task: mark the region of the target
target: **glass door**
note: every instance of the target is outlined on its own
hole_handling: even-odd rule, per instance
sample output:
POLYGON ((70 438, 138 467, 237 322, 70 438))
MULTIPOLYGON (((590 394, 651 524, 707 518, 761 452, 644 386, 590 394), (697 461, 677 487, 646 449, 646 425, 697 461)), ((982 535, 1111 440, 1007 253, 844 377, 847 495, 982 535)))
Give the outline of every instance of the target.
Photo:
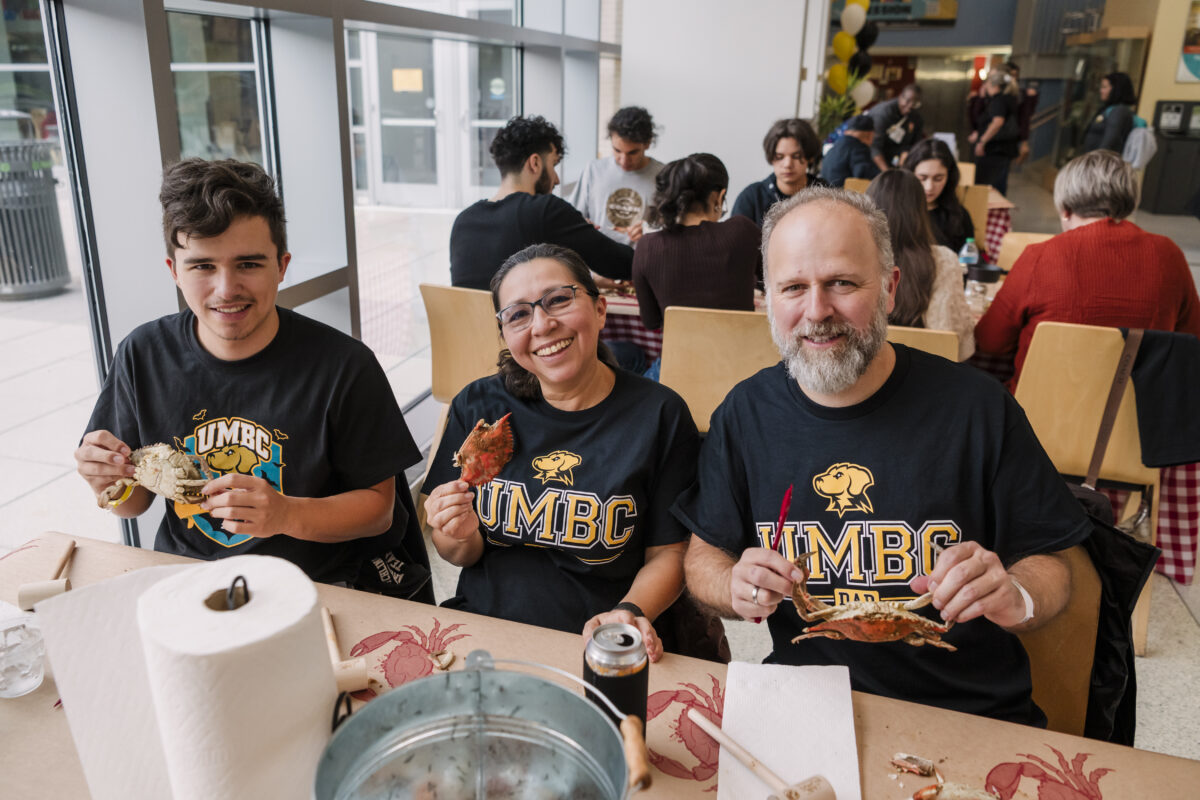
POLYGON ((501 179, 488 149, 497 133, 511 117, 520 112, 519 91, 520 86, 518 50, 510 46, 483 44, 462 45, 463 58, 460 62, 465 68, 462 72, 463 79, 456 82, 465 124, 460 129, 460 151, 469 156, 457 163, 468 163, 467 173, 461 181, 462 197, 463 206, 493 194, 501 179))

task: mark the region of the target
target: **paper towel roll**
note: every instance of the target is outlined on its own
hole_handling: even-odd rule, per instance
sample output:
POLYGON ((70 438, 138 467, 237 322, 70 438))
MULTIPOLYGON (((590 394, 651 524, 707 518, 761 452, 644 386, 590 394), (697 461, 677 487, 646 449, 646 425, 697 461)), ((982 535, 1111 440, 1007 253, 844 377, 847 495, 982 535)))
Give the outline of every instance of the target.
POLYGON ((263 556, 236 556, 189 569, 151 586, 138 600, 138 619, 151 690, 174 800, 224 798, 310 798, 316 765, 330 735, 330 722, 336 694, 333 672, 326 651, 315 586, 300 569, 285 560, 263 556), (224 607, 224 593, 238 574, 245 577, 251 600, 234 611, 215 610, 207 603, 224 607))

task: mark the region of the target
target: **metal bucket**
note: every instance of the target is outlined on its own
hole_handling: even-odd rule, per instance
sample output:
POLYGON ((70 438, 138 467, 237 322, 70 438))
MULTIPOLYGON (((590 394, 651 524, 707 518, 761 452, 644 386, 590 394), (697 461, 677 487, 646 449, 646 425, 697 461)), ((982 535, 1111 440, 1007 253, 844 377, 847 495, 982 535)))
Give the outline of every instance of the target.
POLYGON ((626 797, 628 774, 620 732, 596 704, 554 682, 533 675, 492 669, 489 655, 472 652, 465 670, 425 678, 396 688, 367 704, 338 728, 318 765, 314 796, 318 800, 382 800, 399 797, 428 796, 442 800, 462 798, 563 798, 613 800, 626 797))

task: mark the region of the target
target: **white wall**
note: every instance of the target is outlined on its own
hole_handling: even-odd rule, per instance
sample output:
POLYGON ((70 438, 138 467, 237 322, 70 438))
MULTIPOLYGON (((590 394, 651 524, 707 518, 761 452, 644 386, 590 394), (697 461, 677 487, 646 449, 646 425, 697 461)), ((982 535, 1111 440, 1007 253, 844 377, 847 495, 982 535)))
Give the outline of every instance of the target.
POLYGON ((730 171, 730 204, 743 187, 771 172, 762 152, 762 138, 775 120, 796 115, 800 84, 801 54, 808 0, 755 0, 738 4, 723 0, 644 0, 624 5, 621 77, 621 106, 640 105, 648 108, 660 129, 653 155, 664 163, 700 151, 716 154, 730 171))

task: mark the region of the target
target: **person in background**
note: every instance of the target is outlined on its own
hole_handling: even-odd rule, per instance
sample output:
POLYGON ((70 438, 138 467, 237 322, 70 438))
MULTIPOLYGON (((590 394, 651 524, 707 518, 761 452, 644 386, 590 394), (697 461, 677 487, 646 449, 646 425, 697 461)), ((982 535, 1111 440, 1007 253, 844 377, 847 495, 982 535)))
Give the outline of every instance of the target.
POLYGON ((871 148, 875 133, 875 123, 869 114, 860 114, 849 122, 843 135, 835 143, 822 160, 821 169, 821 178, 828 185, 840 189, 848 177, 871 179, 880 173, 881 169, 872 159, 871 148))
POLYGON ((490 147, 490 152, 501 174, 501 186, 491 198, 478 201, 460 212, 452 227, 450 237, 450 268, 452 285, 482 290, 488 290, 492 277, 508 257, 531 244, 552 243, 575 250, 597 273, 614 280, 627 280, 631 274, 633 249, 603 235, 566 201, 551 194, 559 179, 555 168, 565 152, 564 141, 554 125, 539 116, 525 117, 511 118, 497 134, 490 147))
POLYGON ((967 306, 963 291, 962 272, 955 253, 936 242, 925 206, 925 194, 920 181, 908 170, 891 170, 878 175, 868 187, 866 193, 887 217, 894 259, 900 270, 901 279, 896 291, 895 305, 888 317, 889 324, 903 326, 953 331, 958 337, 958 361, 964 361, 974 353, 974 320, 967 306))
POLYGON ((919 141, 924 138, 923 119, 917 110, 921 105, 922 89, 916 84, 909 84, 893 99, 877 104, 868 112, 874 124, 875 135, 871 147, 871 158, 881 171, 899 165, 904 159, 908 151, 919 141))
MULTIPOLYGON (((716 155, 697 153, 668 164, 658 176, 656 193, 647 215, 648 224, 662 229, 646 235, 635 252, 633 275, 643 325, 651 331, 662 327, 664 309, 671 305, 753 311, 755 284, 761 279, 760 228, 746 217, 737 214, 722 222, 728 185, 728 172, 716 155)), ((655 362, 646 376, 657 379, 659 362, 655 362)))
POLYGON ((919 142, 910 152, 903 166, 914 174, 923 187, 926 206, 937 243, 948 248, 956 254, 961 250, 967 238, 977 238, 971 217, 958 198, 957 191, 960 175, 956 160, 948 145, 937 139, 931 138, 919 142))
MULTIPOLYGON (((196 505, 169 502, 153 543, 156 550, 206 560, 245 554, 277 556, 296 564, 315 581, 356 585, 364 561, 389 551, 428 573, 428 559, 408 487, 397 482, 422 457, 409 432, 383 369, 367 346, 343 333, 276 304, 278 290, 289 264, 284 207, 274 181, 257 164, 190 158, 164 168, 160 197, 167 266, 187 308, 138 327, 120 344, 76 455, 79 473, 98 496, 134 473, 131 451, 163 442, 195 457, 215 478, 203 487, 204 501, 196 505)), ((103 505, 118 517, 132 519, 147 511, 155 495, 136 484, 103 505)), ((427 582, 405 596, 433 603, 432 586, 427 582)))
POLYGON ((1001 355, 1015 354, 1015 373, 1009 385, 1014 390, 1037 323, 1048 321, 1184 332, 1200 336, 1200 302, 1184 253, 1168 238, 1146 232, 1125 219, 1136 207, 1137 185, 1132 168, 1111 150, 1099 150, 1074 158, 1056 175, 1054 200, 1063 232, 1046 242, 1030 245, 1024 250, 975 329, 976 343, 980 351, 1001 355))
POLYGON ((664 164, 645 153, 655 140, 653 119, 647 110, 641 107, 627 107, 616 111, 607 126, 613 157, 594 160, 588 164, 568 200, 584 217, 598 226, 602 233, 623 244, 634 244, 642 235, 642 222, 645 210, 655 188, 654 180, 664 164))
POLYGON ((445 606, 588 636, 597 625, 612 622, 632 623, 642 631, 651 661, 659 658, 665 645, 654 621, 681 595, 687 531, 668 511, 676 495, 693 480, 700 439, 685 402, 671 389, 616 368, 599 336, 607 308, 580 256, 564 248, 544 244, 528 247, 509 258, 492 279, 492 296, 504 345, 498 374, 469 383, 451 402, 445 431, 422 488, 433 545, 444 559, 462 568, 455 594, 445 606), (452 457, 478 419, 494 422, 509 413, 516 451, 494 480, 473 490, 462 479, 452 457))
POLYGON ((1030 152, 1029 140, 1031 127, 1031 121, 1037 107, 1041 95, 1037 87, 1028 84, 1022 89, 1020 85, 1020 70, 1016 62, 1009 60, 1006 65, 1018 87, 1018 156, 1014 163, 1018 164, 1028 159, 1030 152))
POLYGON ((1109 150, 1121 154, 1128 136, 1134 125, 1134 116, 1133 107, 1137 102, 1130 76, 1122 72, 1113 72, 1103 77, 1100 81, 1099 89, 1100 109, 1089 124, 1085 132, 1081 153, 1085 153, 1100 149, 1109 150))
POLYGON ((776 202, 791 196, 808 185, 824 185, 824 181, 809 172, 815 168, 820 156, 821 144, 810 124, 800 119, 780 119, 772 125, 763 140, 764 155, 773 172, 765 178, 749 185, 740 192, 733 206, 732 214, 745 216, 759 226, 768 208, 776 202))
POLYGON ((1018 101, 1016 82, 1004 67, 997 67, 991 71, 984 84, 983 90, 987 98, 987 104, 969 138, 974 147, 976 170, 976 185, 992 185, 1002 194, 1006 193, 1008 174, 1012 161, 1019 152, 1017 113, 1018 101))

